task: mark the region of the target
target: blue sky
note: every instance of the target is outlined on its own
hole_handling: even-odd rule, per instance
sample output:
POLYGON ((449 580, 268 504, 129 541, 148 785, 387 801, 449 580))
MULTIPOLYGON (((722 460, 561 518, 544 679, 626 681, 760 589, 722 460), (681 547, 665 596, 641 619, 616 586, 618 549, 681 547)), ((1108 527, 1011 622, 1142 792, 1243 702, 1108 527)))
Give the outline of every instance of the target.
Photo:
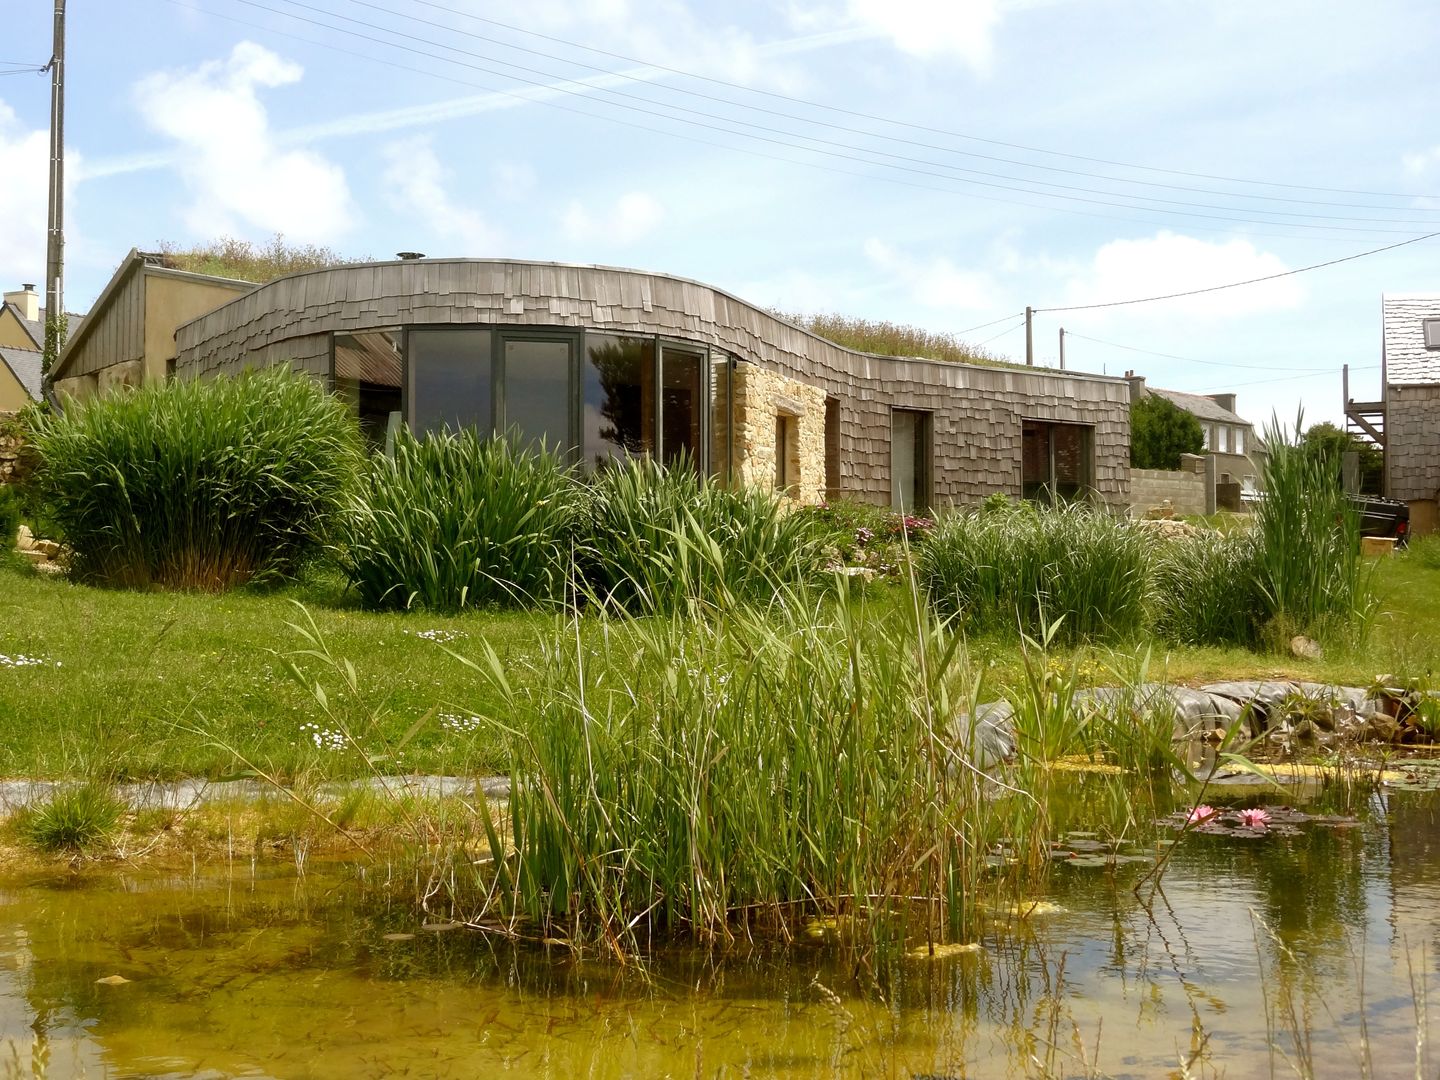
MULTIPOLYGON (((229 236, 324 243, 347 255, 389 257, 396 251, 626 265, 696 278, 766 307, 843 313, 955 332, 1001 319, 966 336, 1007 357, 1023 358, 1020 310, 1128 300, 1280 273, 1440 230, 1439 7, 1432 2, 1013 0, 816 0, 715 5, 688 0, 303 0, 71 0, 69 18, 67 308, 85 311, 128 248, 229 236)), ((1070 367, 1116 374, 1132 367, 1161 387, 1200 392, 1235 389, 1243 415, 1338 419, 1341 364, 1350 362, 1355 396, 1377 393, 1381 292, 1440 290, 1440 238, 1316 271, 1186 299, 1036 316, 1036 359, 1052 363, 1063 324, 1070 367)), ((0 76, 0 281, 8 288, 43 277, 48 78, 24 73, 0 76)), ((0 69, 49 58, 51 5, 43 0, 11 0, 0 69)))

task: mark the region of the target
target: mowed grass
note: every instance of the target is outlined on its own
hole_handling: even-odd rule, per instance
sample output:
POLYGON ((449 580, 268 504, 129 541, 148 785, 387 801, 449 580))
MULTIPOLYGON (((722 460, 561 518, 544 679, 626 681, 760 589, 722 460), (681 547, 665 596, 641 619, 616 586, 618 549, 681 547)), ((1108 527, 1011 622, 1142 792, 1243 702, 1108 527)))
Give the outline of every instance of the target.
MULTIPOLYGON (((243 775, 254 764, 288 778, 307 773, 343 778, 366 771, 357 755, 316 748, 306 724, 326 723, 315 701, 288 676, 282 656, 307 647, 285 624, 304 620, 294 601, 303 602, 334 655, 352 662, 358 675, 358 701, 347 702, 332 672, 301 656, 300 665, 324 681, 333 708, 355 726, 371 754, 393 747, 422 716, 431 715, 398 755, 377 763, 384 770, 481 774, 504 770, 506 752, 484 724, 472 732, 444 724, 443 714, 503 716, 503 704, 485 682, 446 650, 477 659, 488 642, 516 684, 537 680, 543 641, 554 636, 556 615, 485 611, 452 616, 411 613, 374 614, 360 610, 335 578, 320 576, 284 590, 217 595, 105 590, 22 572, 0 560, 0 655, 38 657, 44 664, 15 667, 0 659, 0 777, 243 775), (456 636, 444 644, 419 636, 433 630, 456 636)), ((1360 639, 1326 641, 1323 659, 1313 661, 1237 648, 1179 648, 1148 638, 1110 646, 1086 646, 1052 652, 1051 664, 1077 664, 1083 682, 1097 685, 1135 676, 1148 657, 1147 677, 1192 684, 1231 678, 1293 678, 1367 685, 1381 674, 1434 681, 1440 650, 1440 572, 1402 555, 1373 564, 1379 608, 1360 639)), ((981 638, 966 643, 965 653, 988 698, 999 697, 1024 679, 1020 648, 1010 641, 981 638)), ((874 587, 864 618, 903 621, 908 598, 900 584, 874 587)), ((588 616, 580 621, 582 637, 599 628, 588 616)))

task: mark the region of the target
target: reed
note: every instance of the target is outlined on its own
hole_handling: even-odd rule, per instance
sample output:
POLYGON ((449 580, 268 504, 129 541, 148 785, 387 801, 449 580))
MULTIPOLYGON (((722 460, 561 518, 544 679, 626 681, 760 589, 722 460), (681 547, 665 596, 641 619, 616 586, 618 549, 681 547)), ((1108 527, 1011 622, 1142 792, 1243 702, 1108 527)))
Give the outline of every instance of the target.
POLYGON ((957 616, 968 632, 1014 636, 1017 632, 1039 638, 1057 621, 1056 640, 1125 639, 1137 633, 1144 625, 1147 578, 1147 540, 1131 523, 1079 503, 1051 509, 1022 504, 1008 508, 996 506, 983 513, 960 512, 944 515, 919 552, 919 575, 932 604, 943 614, 957 616))
POLYGON ((1152 559, 1151 604, 1154 631, 1166 640, 1188 645, 1251 645, 1257 640, 1258 630, 1266 618, 1266 601, 1258 580, 1260 548, 1256 536, 1250 533, 1224 534, 1207 530, 1194 537, 1160 542, 1152 559))
POLYGON ((35 415, 30 428, 40 466, 34 479, 47 513, 73 548, 72 573, 83 580, 114 586, 220 590, 253 579, 287 574, 322 543, 355 476, 362 454, 359 432, 343 406, 311 378, 276 368, 232 378, 175 381, 68 405, 65 410, 35 415))
POLYGON ((374 457, 339 526, 334 555, 367 607, 452 611, 485 606, 541 606, 563 600, 573 551, 580 539, 583 493, 558 453, 545 449, 521 449, 505 438, 483 438, 470 429, 459 433, 434 433, 418 439, 404 431, 397 436, 393 455, 374 457))

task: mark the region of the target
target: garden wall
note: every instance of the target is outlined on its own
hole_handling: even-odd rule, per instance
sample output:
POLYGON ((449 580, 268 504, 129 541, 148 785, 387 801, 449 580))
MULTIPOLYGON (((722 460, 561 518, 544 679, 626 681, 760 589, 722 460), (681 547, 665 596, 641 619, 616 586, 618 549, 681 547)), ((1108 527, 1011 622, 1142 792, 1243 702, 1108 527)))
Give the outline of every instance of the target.
POLYGON ((16 421, 12 416, 0 413, 0 485, 19 483, 24 479, 30 468, 29 462, 24 452, 25 440, 16 421))
POLYGON ((1181 469, 1172 471, 1168 470, 1130 469, 1131 498, 1131 514, 1142 517, 1150 508, 1161 505, 1168 499, 1176 515, 1205 515, 1214 512, 1214 498, 1205 455, 1181 455, 1181 469))

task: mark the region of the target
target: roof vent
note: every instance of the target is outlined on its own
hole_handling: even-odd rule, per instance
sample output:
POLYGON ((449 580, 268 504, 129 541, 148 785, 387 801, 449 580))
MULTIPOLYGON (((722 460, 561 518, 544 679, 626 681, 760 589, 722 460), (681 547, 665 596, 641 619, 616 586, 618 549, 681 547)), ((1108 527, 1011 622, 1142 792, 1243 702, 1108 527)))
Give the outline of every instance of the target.
POLYGON ((425 257, 424 253, 411 251, 402 251, 396 253, 396 257, 400 260, 405 261, 410 261, 422 259, 425 257))

